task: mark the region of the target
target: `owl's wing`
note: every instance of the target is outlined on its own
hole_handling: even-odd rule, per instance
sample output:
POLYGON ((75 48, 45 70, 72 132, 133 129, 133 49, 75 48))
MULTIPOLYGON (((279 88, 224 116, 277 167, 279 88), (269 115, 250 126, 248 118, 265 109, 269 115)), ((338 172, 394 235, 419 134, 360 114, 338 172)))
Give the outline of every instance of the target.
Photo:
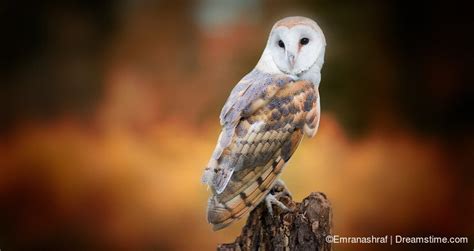
POLYGON ((220 121, 222 127, 222 131, 220 135, 215 149, 202 178, 203 183, 209 184, 213 189, 219 193, 224 189, 233 173, 235 169, 236 165, 222 165, 218 164, 219 161, 223 151, 230 145, 235 134, 235 131, 241 119, 251 116, 253 113, 268 103, 278 90, 290 82, 292 79, 282 75, 278 76, 263 73, 257 70, 254 70, 248 74, 234 87, 221 112, 220 121), (221 167, 217 168, 218 165, 221 167))
POLYGON ((272 98, 280 88, 291 81, 292 79, 283 75, 279 76, 263 73, 257 70, 254 70, 248 74, 234 87, 222 110, 220 116, 220 122, 222 126, 235 124, 240 118, 250 116, 257 109, 262 106, 272 98))
POLYGON ((224 119, 223 131, 216 147, 215 155, 211 159, 210 164, 206 170, 211 176, 207 182, 213 190, 214 195, 210 198, 208 208, 208 221, 214 225, 214 229, 220 229, 238 219, 258 204, 270 190, 283 167, 293 154, 302 138, 303 134, 313 136, 316 132, 319 120, 319 95, 313 84, 307 81, 293 81, 289 79, 275 78, 263 87, 250 86, 246 88, 254 98, 247 101, 244 97, 246 93, 241 93, 243 98, 232 103, 244 102, 243 109, 235 109, 236 105, 227 109, 226 114, 223 109, 224 119), (222 143, 227 123, 235 123, 234 127, 228 127, 233 130, 227 142, 222 143), (251 88, 256 88, 258 95, 252 94, 251 88), (231 112, 239 115, 227 114, 231 112))

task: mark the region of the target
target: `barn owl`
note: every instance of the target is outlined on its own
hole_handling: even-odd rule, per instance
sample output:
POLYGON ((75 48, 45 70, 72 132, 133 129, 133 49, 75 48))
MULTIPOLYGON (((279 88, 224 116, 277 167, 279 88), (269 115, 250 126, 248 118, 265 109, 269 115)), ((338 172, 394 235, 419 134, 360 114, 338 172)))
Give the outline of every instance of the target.
POLYGON ((264 200, 271 215, 272 213, 272 204, 288 210, 284 204, 277 200, 276 196, 270 193, 271 189, 277 182, 281 182, 278 177, 298 146, 304 135, 311 137, 315 135, 318 128, 320 116, 320 102, 318 88, 320 82, 326 43, 323 32, 315 21, 304 17, 287 17, 275 23, 270 33, 265 49, 255 68, 240 81, 231 92, 220 114, 221 133, 214 151, 202 177, 202 182, 210 187, 212 194, 209 199, 207 212, 208 222, 213 225, 214 230, 222 229, 242 217, 264 200))

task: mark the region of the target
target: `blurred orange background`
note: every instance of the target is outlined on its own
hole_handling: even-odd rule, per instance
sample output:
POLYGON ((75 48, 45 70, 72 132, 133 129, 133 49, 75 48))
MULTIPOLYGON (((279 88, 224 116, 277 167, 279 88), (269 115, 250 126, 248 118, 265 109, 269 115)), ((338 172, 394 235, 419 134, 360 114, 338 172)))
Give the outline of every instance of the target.
POLYGON ((211 154, 219 132, 218 114, 232 88, 256 64, 274 22, 287 15, 304 15, 314 18, 324 30, 328 44, 320 89, 323 114, 319 131, 315 139, 304 139, 282 176, 298 202, 313 191, 324 191, 332 202, 334 213, 334 233, 344 236, 358 236, 396 234, 411 236, 469 236, 469 245, 407 245, 391 246, 335 244, 335 250, 426 249, 472 250, 474 239, 474 213, 472 104, 472 36, 465 6, 419 5, 406 1, 274 1, 264 0, 229 1, 202 0, 198 1, 122 1, 51 3, 47 1, 26 6, 12 1, 0 4, 2 32, 0 82, 0 249, 101 250, 213 250, 218 243, 233 242, 245 220, 215 233, 206 222, 207 189, 200 182, 201 173, 211 154))

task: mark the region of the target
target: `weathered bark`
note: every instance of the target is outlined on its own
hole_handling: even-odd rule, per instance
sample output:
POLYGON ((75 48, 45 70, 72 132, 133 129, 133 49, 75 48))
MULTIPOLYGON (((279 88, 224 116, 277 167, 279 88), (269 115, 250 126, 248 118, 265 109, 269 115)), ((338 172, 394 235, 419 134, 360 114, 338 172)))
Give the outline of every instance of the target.
MULTIPOLYGON (((251 250, 331 250, 331 244, 325 241, 325 237, 331 233, 332 225, 332 211, 330 203, 323 193, 317 193, 313 192, 301 202, 294 202, 290 196, 284 195, 278 199, 293 211, 284 213, 278 206, 273 206, 274 215, 272 217, 268 212, 265 203, 262 203, 251 212, 246 224, 243 229, 240 236, 236 238, 234 243, 218 245, 217 251, 251 250)), ((285 190, 283 186, 277 185, 272 189, 277 192, 285 190)))

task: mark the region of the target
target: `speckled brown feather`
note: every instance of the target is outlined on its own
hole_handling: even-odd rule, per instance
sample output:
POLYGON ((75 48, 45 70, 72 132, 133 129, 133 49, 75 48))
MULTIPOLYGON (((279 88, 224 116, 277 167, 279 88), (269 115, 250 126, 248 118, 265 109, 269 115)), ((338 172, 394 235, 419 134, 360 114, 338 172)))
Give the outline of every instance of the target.
POLYGON ((236 167, 224 190, 220 194, 213 189, 213 194, 209 200, 208 211, 208 221, 214 225, 214 231, 223 228, 240 218, 261 202, 268 193, 285 165, 296 149, 303 136, 303 132, 312 136, 317 128, 316 124, 319 120, 318 93, 313 84, 307 81, 289 81, 280 86, 268 85, 262 95, 250 104, 252 113, 241 118, 236 126, 229 145, 223 149, 218 161, 222 165, 236 167), (265 93, 274 92, 274 95, 266 97, 265 93))

